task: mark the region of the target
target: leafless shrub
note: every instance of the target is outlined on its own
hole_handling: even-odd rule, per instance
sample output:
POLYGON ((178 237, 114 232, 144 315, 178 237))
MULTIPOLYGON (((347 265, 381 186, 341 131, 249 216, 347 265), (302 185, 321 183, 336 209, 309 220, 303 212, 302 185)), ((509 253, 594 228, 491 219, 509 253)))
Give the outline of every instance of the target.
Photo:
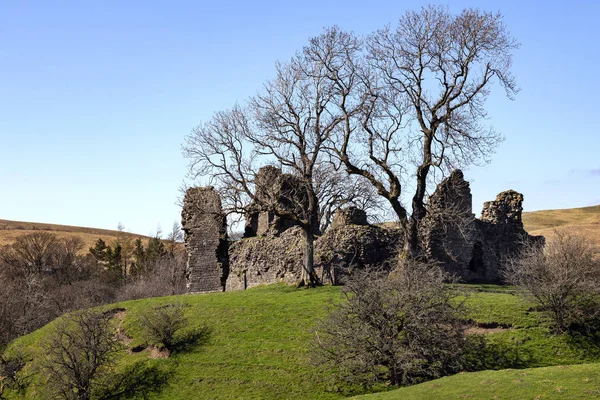
POLYGON ((180 302, 174 302, 141 311, 138 315, 138 324, 142 331, 143 338, 150 344, 162 344, 166 349, 171 350, 176 343, 176 333, 187 326, 188 320, 185 316, 185 305, 180 302))
POLYGON ((6 399, 5 394, 7 389, 15 391, 19 391, 25 389, 27 384, 27 379, 21 375, 21 372, 25 366, 25 360, 22 352, 18 351, 10 355, 2 354, 3 345, 0 342, 0 399, 6 399))
POLYGON ((130 279, 121 289, 118 296, 120 300, 125 300, 164 296, 179 294, 185 293, 185 270, 186 256, 184 252, 176 252, 172 255, 169 254, 160 258, 149 265, 147 270, 137 276, 130 279))
POLYGON ((91 311, 75 313, 56 322, 56 326, 53 333, 43 345, 44 352, 47 356, 42 363, 42 369, 48 376, 48 388, 52 393, 54 398, 87 400, 91 398, 94 392, 103 386, 103 380, 107 375, 120 347, 116 337, 115 330, 111 323, 112 314, 91 311))
POLYGON ((316 331, 317 363, 330 366, 337 371, 336 380, 345 387, 361 386, 368 387, 377 383, 387 382, 393 385, 411 384, 457 372, 461 367, 461 353, 464 341, 460 318, 462 303, 455 301, 458 294, 443 283, 449 278, 440 268, 434 265, 410 261, 401 271, 389 277, 381 273, 356 273, 348 282, 343 292, 345 301, 337 305, 327 318, 321 322, 316 331))
POLYGON ((50 306, 47 302, 47 297, 43 290, 42 281, 34 274, 27 274, 17 278, 1 270, 0 275, 0 342, 6 343, 19 336, 38 328, 50 320, 50 306))
POLYGON ((48 303, 50 315, 54 318, 71 311, 112 303, 116 300, 116 294, 121 291, 113 284, 97 276, 92 276, 87 279, 75 281, 69 284, 58 284, 48 289, 46 298, 48 303))
POLYGON ((503 273, 505 280, 509 283, 519 287, 523 295, 537 303, 541 309, 547 312, 551 318, 558 333, 579 327, 589 329, 598 327, 600 316, 599 286, 600 280, 600 262, 594 259, 594 247, 582 236, 556 231, 548 238, 545 246, 539 243, 532 243, 527 246, 518 257, 509 261, 503 273))

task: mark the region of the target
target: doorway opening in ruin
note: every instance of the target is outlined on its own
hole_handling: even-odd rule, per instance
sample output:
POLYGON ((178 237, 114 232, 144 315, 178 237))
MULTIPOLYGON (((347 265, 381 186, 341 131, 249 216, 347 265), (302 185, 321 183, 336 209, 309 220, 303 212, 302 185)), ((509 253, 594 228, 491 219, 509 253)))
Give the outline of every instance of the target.
POLYGON ((485 272, 485 266, 483 260, 483 249, 481 241, 477 241, 474 245, 471 259, 469 263, 469 270, 475 272, 485 272))

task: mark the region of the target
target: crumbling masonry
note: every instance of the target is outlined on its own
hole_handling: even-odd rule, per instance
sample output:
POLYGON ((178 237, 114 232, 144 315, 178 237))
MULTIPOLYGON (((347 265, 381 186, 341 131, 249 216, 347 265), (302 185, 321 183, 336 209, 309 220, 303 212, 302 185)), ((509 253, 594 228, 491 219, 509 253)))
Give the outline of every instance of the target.
POLYGON ((428 259, 437 260, 449 272, 455 275, 465 282, 485 282, 496 283, 501 281, 500 272, 502 265, 507 258, 518 254, 524 244, 531 241, 543 240, 543 237, 532 237, 524 230, 521 218, 523 195, 510 189, 497 195, 496 200, 484 203, 481 219, 476 219, 472 210, 472 197, 469 184, 464 178, 461 170, 454 170, 450 176, 440 183, 428 201, 427 208, 427 215, 421 223, 420 230, 423 250, 428 259))
MULTIPOLYGON (((253 286, 278 282, 295 283, 300 279, 302 268, 302 231, 293 221, 277 218, 269 211, 253 212, 246 216, 247 224, 244 238, 228 246, 224 219, 219 196, 212 188, 194 188, 186 193, 182 215, 188 259, 188 292, 201 292, 245 289, 253 286)), ((440 183, 428 200, 427 215, 419 226, 422 251, 427 258, 438 261, 443 268, 465 282, 500 282, 500 268, 506 257, 517 254, 525 242, 544 239, 530 236, 524 229, 521 218, 523 195, 511 190, 500 193, 495 200, 484 204, 481 219, 476 219, 472 210, 472 197, 469 185, 460 170, 456 170, 446 179, 440 183)), ((382 226, 368 224, 365 211, 351 207, 337 212, 330 228, 315 241, 315 267, 323 283, 342 284, 344 276, 354 268, 383 268, 391 271, 397 264, 397 251, 401 246, 401 230, 393 224, 382 226)), ((277 197, 282 188, 292 188, 295 182, 274 167, 268 167, 261 172, 274 186, 273 193, 261 193, 280 201, 277 197)))
POLYGON ((222 210, 220 195, 211 187, 191 188, 187 190, 184 199, 184 206, 182 212, 182 227, 185 234, 185 246, 188 257, 186 270, 187 286, 187 293, 224 291, 226 282, 229 272, 228 243, 226 229, 226 220, 222 210))

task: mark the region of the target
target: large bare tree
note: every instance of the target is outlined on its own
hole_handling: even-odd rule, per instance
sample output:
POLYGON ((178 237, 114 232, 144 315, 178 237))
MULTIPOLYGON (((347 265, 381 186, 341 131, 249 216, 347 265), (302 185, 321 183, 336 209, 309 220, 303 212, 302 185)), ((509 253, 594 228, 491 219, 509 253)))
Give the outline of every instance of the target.
POLYGON ((494 84, 500 84, 510 99, 518 90, 511 72, 511 52, 519 46, 505 28, 501 15, 484 12, 474 9, 466 9, 457 15, 450 14, 447 8, 440 6, 425 6, 419 11, 409 11, 400 19, 396 28, 385 28, 368 37, 365 46, 365 66, 360 74, 362 89, 358 99, 362 106, 360 114, 351 109, 345 111, 347 124, 338 132, 331 146, 334 152, 350 174, 362 175, 375 186, 379 194, 387 199, 406 231, 405 249, 410 256, 418 255, 418 227, 426 212, 426 194, 435 174, 442 175, 449 170, 487 159, 503 137, 483 123, 486 117, 485 103, 494 84), (402 200, 411 197, 411 212, 402 200), (407 187, 412 189, 412 196, 408 193, 407 187))
POLYGON ((314 271, 314 234, 319 231, 319 191, 317 179, 322 179, 323 165, 329 161, 325 157, 325 147, 335 131, 346 120, 342 109, 350 107, 351 90, 355 84, 355 69, 347 64, 360 50, 360 42, 353 36, 335 27, 312 39, 308 45, 288 62, 276 64, 276 77, 265 84, 263 91, 251 98, 247 107, 237 106, 230 110, 219 112, 209 121, 198 126, 186 139, 183 151, 185 156, 190 159, 190 171, 193 178, 205 177, 220 191, 225 207, 231 212, 244 213, 251 203, 263 210, 267 209, 278 215, 292 218, 303 230, 305 242, 304 272, 301 284, 315 285, 318 279, 314 271), (264 195, 272 190, 273 182, 266 182, 264 186, 256 179, 259 168, 266 164, 275 164, 294 177, 297 183, 292 190, 280 190, 272 196, 264 195), (282 196, 288 198, 289 207, 277 207, 275 199, 282 196), (336 80, 331 79, 331 69, 337 70, 336 80))

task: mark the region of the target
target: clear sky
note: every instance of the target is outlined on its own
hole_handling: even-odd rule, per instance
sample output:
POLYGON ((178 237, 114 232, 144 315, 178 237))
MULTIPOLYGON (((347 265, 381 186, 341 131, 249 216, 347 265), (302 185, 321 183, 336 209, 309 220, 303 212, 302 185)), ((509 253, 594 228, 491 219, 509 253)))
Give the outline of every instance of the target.
MULTIPOLYGON (((130 232, 152 234, 160 224, 166 232, 181 213, 175 202, 186 171, 180 148, 185 135, 202 120, 256 93, 267 78, 273 77, 275 60, 286 60, 324 27, 335 24, 362 35, 395 22, 406 9, 417 9, 426 2, 414 1, 220 1, 5 1, 0 2, 0 218, 116 229, 120 221, 130 232)), ((599 125, 600 1, 443 1, 454 13, 471 6, 504 13, 506 25, 522 46, 514 55, 514 71, 521 89, 515 101, 507 100, 498 89, 487 104, 491 124, 506 137, 489 165, 471 168, 464 173, 471 183, 475 213, 479 213, 483 202, 510 188, 524 193, 526 211, 600 204, 600 130, 599 125)))

